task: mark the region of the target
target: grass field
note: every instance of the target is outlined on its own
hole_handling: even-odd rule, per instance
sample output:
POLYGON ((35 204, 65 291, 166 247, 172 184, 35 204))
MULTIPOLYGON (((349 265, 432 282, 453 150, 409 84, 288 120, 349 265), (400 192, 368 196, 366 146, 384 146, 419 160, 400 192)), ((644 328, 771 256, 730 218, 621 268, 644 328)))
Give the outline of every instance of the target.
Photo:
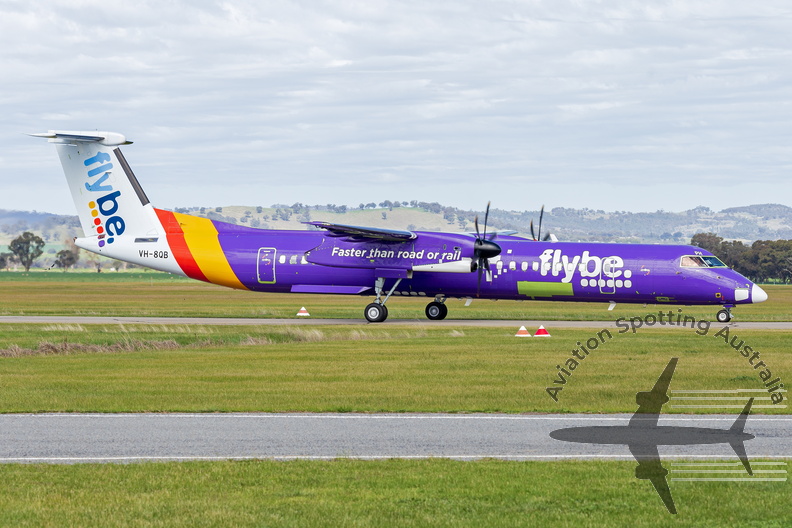
MULTIPOLYGON (((234 290, 157 272, 123 273, 0 272, 0 315, 81 315, 282 318, 294 317, 301 306, 306 306, 314 318, 347 318, 363 320, 363 308, 373 298, 352 296, 273 294, 234 290)), ((647 309, 640 305, 619 304, 613 311, 607 311, 607 303, 578 303, 535 301, 504 301, 474 300, 471 306, 465 307, 463 302, 453 299, 448 301, 450 319, 573 320, 608 320, 646 313, 647 309)), ((769 300, 763 303, 736 307, 733 312, 739 321, 792 321, 792 286, 767 285, 769 300)), ((391 319, 425 319, 424 309, 428 299, 392 297, 388 302, 391 319)), ((684 307, 685 314, 713 320, 717 307, 684 307)), ((678 306, 650 307, 656 312, 659 308, 676 310, 678 306)))
MULTIPOLYGON (((474 302, 469 309, 452 300, 450 317, 515 319, 515 328, 427 327, 361 325, 345 326, 283 326, 0 324, 0 412, 81 411, 268 411, 633 412, 636 391, 649 389, 670 357, 681 358, 670 388, 762 388, 756 373, 745 358, 715 334, 723 325, 713 324, 706 336, 689 329, 642 330, 635 334, 615 334, 580 363, 555 403, 545 391, 574 347, 595 335, 595 329, 563 330, 550 326, 551 339, 520 339, 513 336, 520 319, 611 319, 657 312, 657 307, 619 306, 611 313, 600 305, 527 302, 474 302)), ((49 465, 0 464, 0 526, 744 526, 779 527, 792 525, 790 483, 671 483, 680 515, 669 516, 649 483, 635 479, 633 462, 529 462, 425 460, 277 462, 272 461, 49 465)), ((28 314, 292 317, 303 304, 317 317, 360 318, 365 298, 273 295, 228 290, 158 274, 29 274, 0 274, 0 314, 28 314)), ((730 333, 761 353, 762 360, 786 381, 792 378, 791 332, 736 329, 730 333)), ((792 320, 792 287, 768 287, 770 302, 736 309, 739 320, 792 320)), ((391 317, 423 319, 423 301, 393 298, 391 317)), ((711 317, 713 309, 684 308, 686 314, 711 317)), ((788 413, 781 408, 759 410, 765 413, 788 413)))
MULTIPOLYGON (((83 411, 113 412, 148 411, 487 412, 632 412, 637 391, 649 390, 670 358, 681 358, 671 388, 697 389, 764 388, 748 361, 715 333, 723 326, 712 326, 706 336, 689 329, 649 330, 620 335, 615 331, 575 369, 556 404, 544 390, 556 379, 558 369, 576 345, 596 335, 596 329, 553 329, 553 338, 514 338, 514 328, 420 328, 375 326, 249 327, 197 325, 4 325, 0 326, 0 354, 7 356, 0 360, 0 412, 83 411)), ((767 366, 781 377, 792 370, 792 358, 787 349, 792 333, 783 331, 735 331, 731 333, 760 353, 767 366)), ((759 409, 755 412, 789 412, 782 408, 759 409)))
POLYGON ((650 484, 633 478, 633 462, 503 462, 499 461, 461 462, 440 459, 421 461, 394 460, 371 462, 340 460, 321 462, 275 462, 271 461, 160 463, 121 465, 28 466, 0 465, 3 492, 0 496, 0 524, 7 526, 394 526, 422 527, 543 526, 705 527, 728 526, 779 528, 792 525, 792 513, 787 502, 792 492, 791 482, 742 484, 716 483, 672 483, 678 515, 667 514, 650 484))

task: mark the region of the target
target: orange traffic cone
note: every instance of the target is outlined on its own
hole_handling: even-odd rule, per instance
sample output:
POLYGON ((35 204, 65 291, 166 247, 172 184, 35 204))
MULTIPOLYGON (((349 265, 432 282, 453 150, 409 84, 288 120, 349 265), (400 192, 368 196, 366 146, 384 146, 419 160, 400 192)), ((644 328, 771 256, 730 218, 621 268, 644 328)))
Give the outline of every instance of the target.
POLYGON ((527 330, 525 326, 521 326, 517 333, 514 335, 517 337, 531 337, 531 335, 527 330))
POLYGON ((298 311, 299 312, 295 315, 303 317, 307 317, 311 315, 309 313, 304 306, 298 311))
POLYGON ((551 337, 550 333, 544 328, 545 327, 540 325, 540 326, 534 335, 534 336, 539 337, 551 337))

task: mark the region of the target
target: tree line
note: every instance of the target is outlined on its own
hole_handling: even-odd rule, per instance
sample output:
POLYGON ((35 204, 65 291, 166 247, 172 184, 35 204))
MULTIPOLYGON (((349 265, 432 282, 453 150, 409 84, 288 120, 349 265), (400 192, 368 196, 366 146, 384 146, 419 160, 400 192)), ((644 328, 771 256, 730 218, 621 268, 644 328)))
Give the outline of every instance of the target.
POLYGON ((775 282, 792 283, 792 240, 758 240, 749 245, 739 241, 728 241, 714 233, 696 233, 691 240, 691 245, 697 246, 710 252, 717 256, 728 266, 755 282, 775 282))
MULTIPOLYGON (((10 253, 0 253, 0 269, 6 269, 15 263, 19 263, 28 272, 34 263, 43 253, 45 242, 41 237, 29 231, 26 231, 12 241, 8 246, 10 253)), ((79 249, 72 244, 69 248, 59 251, 56 255, 53 267, 61 268, 63 271, 75 265, 79 258, 79 249)))

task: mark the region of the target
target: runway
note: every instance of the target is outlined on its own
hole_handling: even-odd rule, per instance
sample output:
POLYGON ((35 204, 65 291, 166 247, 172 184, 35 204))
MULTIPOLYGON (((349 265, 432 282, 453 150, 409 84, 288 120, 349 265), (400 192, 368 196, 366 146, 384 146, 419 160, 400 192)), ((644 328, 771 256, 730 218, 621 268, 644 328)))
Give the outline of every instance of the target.
MULTIPOLYGON (((317 459, 350 458, 364 460, 398 458, 417 459, 439 457, 466 460, 489 458, 513 460, 607 459, 632 460, 626 446, 575 444, 551 439, 548 433, 559 428, 598 425, 627 425, 630 415, 377 414, 238 414, 14 414, 0 415, 0 463, 84 463, 88 462, 119 463, 150 461, 269 459, 317 459)), ((757 437, 745 443, 749 458, 792 459, 792 416, 749 416, 745 431, 757 437)), ((662 459, 737 459, 728 444, 659 447, 662 459)), ((728 429, 737 417, 733 415, 662 415, 658 424, 728 429)))
MULTIPOLYGON (((516 326, 537 327, 541 325, 556 328, 617 328, 615 321, 564 321, 542 320, 478 320, 448 319, 441 321, 431 321, 427 319, 389 319, 381 323, 369 323, 362 319, 329 319, 295 318, 279 319, 227 318, 169 317, 111 317, 89 316, 0 316, 0 324, 93 324, 100 325, 123 324, 150 324, 154 325, 183 324, 230 326, 268 326, 299 325, 303 326, 318 325, 352 325, 356 326, 372 324, 386 326, 398 326, 403 325, 429 327, 455 326, 460 327, 507 327, 512 328, 516 326)), ((792 322, 731 322, 728 326, 736 328, 775 330, 792 330, 792 322)), ((651 328, 689 330, 690 327, 658 325, 651 328)), ((720 323, 712 322, 713 327, 727 326, 720 323)), ((643 331, 652 329, 644 326, 643 331)))
MULTIPOLYGON (((549 433, 560 428, 597 425, 627 425, 630 415, 376 414, 267 414, 263 413, 131 414, 0 414, 0 463, 75 463, 88 462, 123 463, 151 460, 330 459, 341 457, 358 459, 419 458, 443 457, 464 460, 488 458, 511 460, 610 459, 633 460, 626 446, 567 443, 550 438, 549 433)), ((355 319, 276 319, 49 316, 0 316, 0 323, 76 324, 227 325, 367 325, 366 321, 355 319)), ((757 416, 749 416, 745 430, 757 437, 745 444, 749 458, 792 458, 792 416, 757 416)), ((378 325, 444 327, 464 326, 503 327, 550 325, 554 328, 615 328, 614 321, 412 320, 392 319, 378 325)), ((728 444, 670 447, 659 447, 662 458, 713 459, 737 460, 728 444)), ((729 429, 737 415, 661 415, 660 424, 729 429)), ((755 329, 792 329, 792 322, 744 322, 732 326, 755 329)))

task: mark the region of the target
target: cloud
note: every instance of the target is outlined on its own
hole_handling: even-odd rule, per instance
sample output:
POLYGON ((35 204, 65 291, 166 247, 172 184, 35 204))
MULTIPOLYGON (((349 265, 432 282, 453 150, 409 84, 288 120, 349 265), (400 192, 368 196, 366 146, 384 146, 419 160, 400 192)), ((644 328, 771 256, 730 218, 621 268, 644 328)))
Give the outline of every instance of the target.
POLYGON ((0 67, 5 74, 1 92, 0 208, 34 208, 70 212, 55 153, 21 134, 56 128, 118 130, 136 142, 124 151, 154 202, 166 207, 209 204, 295 202, 354 203, 393 199, 434 201, 478 209, 489 199, 503 209, 536 208, 539 198, 555 206, 584 207, 595 201, 605 209, 676 210, 701 204, 715 208, 769 201, 792 203, 792 191, 784 184, 790 163, 788 37, 790 10, 783 1, 749 4, 738 2, 475 2, 471 1, 405 2, 107 2, 103 1, 0 3, 0 67), (9 184, 19 181, 42 183, 35 196, 9 184))

